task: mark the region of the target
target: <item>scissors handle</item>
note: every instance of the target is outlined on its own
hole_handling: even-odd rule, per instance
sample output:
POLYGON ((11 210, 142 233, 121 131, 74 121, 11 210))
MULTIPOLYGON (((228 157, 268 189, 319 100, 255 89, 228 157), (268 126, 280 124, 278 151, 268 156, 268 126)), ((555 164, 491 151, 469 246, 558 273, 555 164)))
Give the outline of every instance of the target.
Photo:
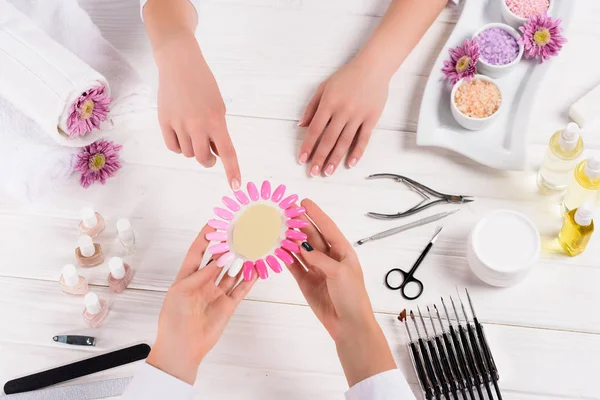
POLYGON ((392 290, 399 290, 404 298, 408 300, 414 300, 421 296, 422 292, 423 294, 424 287, 422 282, 413 276, 414 268, 408 273, 398 268, 389 270, 385 277, 385 283, 388 288, 392 290), (389 283, 389 278, 392 273, 400 273, 403 278, 402 282, 397 287, 389 283), (408 295, 405 291, 406 285, 410 284, 408 283, 413 283, 417 285, 419 289, 416 295, 412 296, 408 295))

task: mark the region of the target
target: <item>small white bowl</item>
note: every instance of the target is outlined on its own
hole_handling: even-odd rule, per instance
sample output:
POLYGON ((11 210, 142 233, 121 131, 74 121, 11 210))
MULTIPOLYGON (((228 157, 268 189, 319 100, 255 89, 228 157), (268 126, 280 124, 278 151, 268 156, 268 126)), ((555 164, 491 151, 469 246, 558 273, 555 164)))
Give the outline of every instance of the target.
POLYGON ((497 210, 482 218, 476 225, 470 234, 468 242, 467 259, 474 274, 484 282, 494 286, 503 287, 511 286, 523 280, 531 270, 538 262, 541 250, 541 241, 539 232, 533 223, 524 215, 511 210, 497 210))
MULTIPOLYGON (((523 25, 528 19, 527 18, 523 18, 513 13, 508 7, 505 0, 497 0, 501 2, 501 10, 503 18, 507 24, 511 26, 516 29, 523 25)), ((554 4, 554 0, 549 0, 549 6, 547 12, 548 15, 551 15, 553 8, 554 4)))
POLYGON ((456 83, 452 89, 450 96, 451 110, 454 119, 463 127, 470 130, 480 130, 485 128, 491 124, 497 117, 503 108, 504 100, 505 100, 501 89, 495 80, 484 75, 477 75, 471 79, 473 80, 478 80, 478 79, 490 82, 496 86, 500 92, 501 98, 501 104, 494 114, 484 118, 480 118, 470 117, 462 113, 457 107, 455 101, 455 95, 457 90, 462 84, 466 83, 465 79, 462 79, 456 83))
MULTIPOLYGON (((514 68, 522 58, 524 51, 524 46, 519 43, 519 52, 516 58, 510 63, 502 65, 495 65, 487 62, 480 56, 477 65, 478 71, 488 76, 496 78, 506 74, 514 69, 514 68)), ((473 34, 473 39, 476 40, 477 36, 484 31, 490 28, 499 28, 506 31, 518 41, 520 37, 519 32, 507 24, 499 23, 492 23, 485 25, 473 34)))

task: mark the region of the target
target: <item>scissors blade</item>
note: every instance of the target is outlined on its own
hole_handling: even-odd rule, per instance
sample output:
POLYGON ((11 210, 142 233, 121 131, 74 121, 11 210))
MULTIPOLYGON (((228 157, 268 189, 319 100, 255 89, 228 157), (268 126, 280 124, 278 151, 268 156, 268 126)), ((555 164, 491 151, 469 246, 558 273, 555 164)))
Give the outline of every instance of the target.
POLYGON ((360 240, 356 244, 361 245, 369 241, 378 240, 410 229, 431 223, 437 221, 446 217, 459 211, 459 208, 451 211, 439 213, 413 222, 408 224, 389 229, 360 240))

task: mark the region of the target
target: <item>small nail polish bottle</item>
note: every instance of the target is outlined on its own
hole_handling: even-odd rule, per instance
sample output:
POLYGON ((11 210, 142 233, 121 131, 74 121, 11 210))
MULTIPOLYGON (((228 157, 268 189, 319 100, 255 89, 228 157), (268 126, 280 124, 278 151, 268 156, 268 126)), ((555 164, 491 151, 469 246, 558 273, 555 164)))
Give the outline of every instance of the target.
POLYGON ((81 211, 81 216, 82 220, 80 223, 79 227, 82 234, 87 235, 94 238, 105 229, 105 221, 99 213, 95 212, 92 207, 84 207, 81 211))
POLYGON ((125 250, 126 254, 133 254, 135 251, 135 237, 133 229, 131 224, 129 220, 124 218, 118 220, 116 225, 117 229, 118 237, 120 243, 125 250))
POLYGON ((109 261, 109 268, 110 272, 108 278, 109 286, 113 292, 119 293, 123 292, 130 283, 133 277, 133 269, 119 257, 112 257, 109 261))
POLYGON ((78 243, 78 247, 75 252, 76 253, 76 257, 81 267, 93 267, 99 265, 104 261, 104 257, 102 249, 100 245, 96 243, 94 243, 91 237, 86 235, 84 235, 79 238, 78 243))
POLYGON ((95 293, 91 292, 86 294, 84 298, 85 310, 84 308, 83 316, 84 322, 90 327, 95 328, 99 326, 106 316, 108 312, 108 304, 104 300, 100 300, 98 296, 95 293))
POLYGON ((78 274, 74 265, 68 264, 63 267, 62 274, 60 280, 61 289, 65 293, 73 295, 83 295, 87 293, 89 289, 86 279, 79 275, 78 274))

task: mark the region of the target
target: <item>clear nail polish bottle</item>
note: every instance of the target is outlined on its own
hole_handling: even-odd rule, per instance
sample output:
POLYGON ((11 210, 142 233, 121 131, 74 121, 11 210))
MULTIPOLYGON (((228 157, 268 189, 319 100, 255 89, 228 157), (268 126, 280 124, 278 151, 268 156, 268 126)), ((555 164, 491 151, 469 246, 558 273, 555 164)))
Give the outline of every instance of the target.
POLYGON ((61 289, 65 293, 73 295, 83 295, 87 293, 89 289, 86 279, 79 275, 78 274, 74 265, 68 264, 63 267, 62 274, 60 280, 61 289))
POLYGON ((82 220, 80 223, 79 227, 82 234, 87 235, 93 238, 95 237, 105 229, 105 221, 99 213, 95 212, 92 207, 84 207, 81 211, 81 216, 82 220))
POLYGON ((135 253, 135 235, 131 224, 129 220, 124 218, 118 220, 116 225, 117 227, 118 238, 120 243, 123 247, 125 251, 125 254, 129 255, 135 253))
POLYGON ((85 310, 84 308, 83 317, 84 321, 89 327, 95 328, 99 326, 102 322, 106 316, 109 310, 108 305, 105 301, 100 299, 95 293, 89 292, 91 293, 86 294, 84 298, 85 310))
POLYGON ((109 261, 109 268, 110 272, 108 278, 109 286, 113 292, 119 293, 123 292, 130 283, 133 277, 133 269, 119 257, 112 257, 109 261))
POLYGON ((100 245, 96 243, 94 243, 91 237, 86 235, 84 235, 79 238, 78 243, 78 247, 75 252, 76 253, 76 257, 81 267, 93 267, 99 265, 104 261, 104 257, 102 249, 100 245))

